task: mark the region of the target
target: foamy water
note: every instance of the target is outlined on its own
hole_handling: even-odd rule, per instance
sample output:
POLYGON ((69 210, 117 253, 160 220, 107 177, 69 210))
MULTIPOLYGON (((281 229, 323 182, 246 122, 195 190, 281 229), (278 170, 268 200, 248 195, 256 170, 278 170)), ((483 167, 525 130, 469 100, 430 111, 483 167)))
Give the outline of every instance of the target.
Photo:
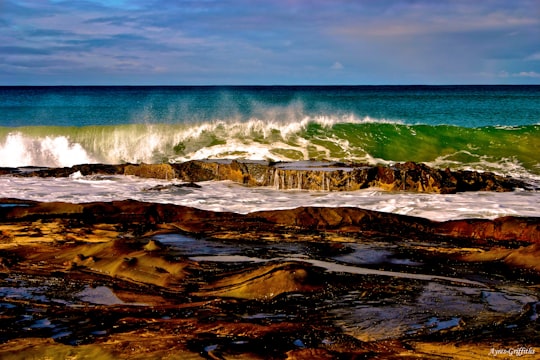
POLYGON ((372 189, 344 192, 282 190, 266 187, 247 187, 227 181, 221 182, 212 181, 198 183, 202 188, 174 187, 159 191, 150 189, 158 185, 182 184, 183 183, 152 179, 145 179, 129 176, 82 176, 75 174, 68 178, 24 178, 8 176, 0 176, 0 197, 15 198, 42 201, 61 201, 77 203, 131 199, 148 202, 169 203, 193 207, 205 210, 242 213, 247 213, 264 210, 287 209, 303 206, 342 207, 355 207, 391 213, 422 217, 440 221, 453 219, 474 218, 492 219, 503 216, 540 216, 540 191, 518 191, 505 193, 487 192, 470 192, 446 195, 399 192, 389 192, 372 189))
MULTIPOLYGON (((399 162, 412 161, 441 169, 486 171, 521 179, 538 189, 540 182, 540 123, 540 86, 342 86, 304 87, 300 86, 174 87, 0 87, 0 167, 38 166, 65 167, 87 163, 117 164, 126 163, 175 163, 198 159, 230 159, 293 162, 318 160, 391 165, 399 162)), ((460 218, 492 218, 509 215, 538 216, 538 192, 486 193, 470 193, 451 195, 434 195, 411 193, 387 193, 371 189, 353 192, 278 191, 271 188, 247 188, 231 183, 201 183, 202 189, 177 189, 161 191, 144 191, 160 181, 122 177, 88 178, 75 176, 68 179, 29 179, 0 177, 0 196, 47 201, 87 202, 126 199, 179 204, 215 211, 232 211, 240 213, 305 206, 350 206, 441 220, 460 218)))

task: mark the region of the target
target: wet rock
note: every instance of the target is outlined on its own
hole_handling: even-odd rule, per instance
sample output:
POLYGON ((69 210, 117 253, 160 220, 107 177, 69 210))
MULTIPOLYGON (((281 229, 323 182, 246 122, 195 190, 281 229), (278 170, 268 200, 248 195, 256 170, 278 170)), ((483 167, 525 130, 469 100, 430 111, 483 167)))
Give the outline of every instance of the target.
POLYGON ((502 217, 492 220, 487 220, 473 219, 449 221, 441 223, 436 226, 437 233, 447 236, 459 238, 468 238, 474 240, 479 243, 485 243, 491 240, 509 242, 517 242, 524 241, 530 243, 540 243, 540 218, 532 217, 502 217))
POLYGON ((505 217, 492 220, 458 220, 442 222, 431 221, 426 219, 354 208, 300 208, 276 211, 266 211, 247 214, 246 218, 262 218, 272 223, 321 230, 328 230, 384 234, 388 236, 405 236, 413 238, 435 239, 439 236, 460 239, 466 239, 474 243, 485 243, 492 241, 536 243, 540 242, 540 218, 510 217, 505 217))
POLYGON ((169 261, 154 251, 150 252, 146 250, 146 246, 139 242, 121 239, 99 243, 63 246, 61 252, 53 257, 49 251, 39 252, 37 246, 33 244, 34 251, 23 246, 15 251, 31 261, 48 263, 51 267, 57 266, 60 270, 63 265, 69 270, 76 269, 126 280, 138 283, 167 287, 171 290, 177 290, 182 288, 182 281, 186 275, 186 268, 190 262, 169 261))
POLYGON ((229 162, 195 161, 173 165, 177 171, 179 178, 188 181, 221 180, 229 180, 252 186, 272 186, 278 189, 293 189, 339 191, 349 191, 371 187, 376 187, 393 191, 409 191, 443 193, 451 193, 467 191, 511 191, 518 187, 528 188, 528 185, 517 180, 503 177, 490 173, 484 172, 440 170, 428 167, 427 165, 409 162, 390 166, 376 166, 361 164, 353 164, 310 162, 276 164, 244 163, 233 160, 229 162))
POLYGON ((190 182, 191 183, 173 184, 163 185, 159 185, 145 189, 143 190, 148 191, 157 191, 172 190, 186 188, 193 188, 197 189, 201 188, 201 186, 197 184, 190 182))
POLYGON ((175 171, 171 165, 167 164, 140 164, 136 165, 128 165, 124 167, 124 175, 132 175, 145 178, 149 178, 166 179, 166 180, 173 179, 176 177, 175 171))
MULTIPOLYGON (((67 219, 80 222, 81 226, 92 224, 114 224, 138 234, 156 230, 164 224, 169 224, 172 228, 190 233, 205 234, 209 236, 224 236, 228 233, 241 238, 254 234, 268 233, 278 237, 299 229, 379 235, 385 236, 417 238, 437 240, 443 237, 463 240, 475 244, 487 244, 492 241, 504 242, 514 246, 527 243, 540 243, 540 218, 530 217, 504 217, 492 220, 474 219, 437 222, 421 218, 354 208, 299 207, 295 209, 255 212, 244 215, 233 213, 206 211, 177 205, 146 203, 130 200, 123 201, 101 202, 80 204, 62 203, 37 203, 23 207, 8 207, 0 208, 0 215, 7 221, 31 221, 41 219, 67 219)), ((58 234, 65 230, 63 226, 50 223, 52 233, 58 234)), ((11 230, 5 230, 2 236, 9 236, 11 230)), ((41 232, 45 226, 39 226, 41 232)), ((38 232, 35 236, 44 236, 38 232)))
POLYGON ((321 288, 318 278, 313 270, 309 266, 305 266, 295 263, 281 263, 262 266, 257 267, 254 271, 243 271, 240 273, 227 276, 215 282, 201 288, 201 290, 193 295, 204 296, 231 297, 245 299, 270 300, 278 296, 291 292, 305 292, 314 291, 321 288))
POLYGON ((0 208, 0 358, 67 357, 116 359, 233 358, 259 359, 394 358, 484 358, 491 349, 522 346, 538 347, 538 298, 539 218, 502 218, 494 220, 465 220, 442 222, 352 208, 303 208, 253 213, 246 215, 205 211, 176 205, 145 203, 131 200, 82 204, 25 202, 24 206, 0 208), (96 302, 80 295, 90 293, 99 296, 96 302), (221 262, 211 257, 222 259, 231 256, 234 260, 221 262), (114 300, 107 304, 105 294, 114 300))
POLYGON ((82 164, 80 165, 75 165, 71 167, 55 168, 30 167, 12 168, 0 168, 0 174, 9 174, 17 176, 29 177, 33 176, 42 177, 67 177, 75 173, 80 172, 80 174, 84 176, 93 175, 111 175, 122 174, 124 171, 125 164, 114 165, 104 164, 82 164))
POLYGON ((162 249, 164 247, 158 241, 154 240, 150 240, 144 247, 144 250, 147 251, 157 251, 162 249))
POLYGON ((327 350, 323 349, 299 349, 297 350, 292 350, 286 353, 287 357, 287 360, 308 360, 306 359, 319 360, 334 359, 337 357, 332 353, 327 350))
POLYGON ((502 262, 511 267, 516 267, 531 270, 539 274, 540 274, 540 244, 538 243, 532 245, 520 247, 516 249, 510 249, 502 247, 495 247, 485 251, 465 255, 459 258, 465 261, 476 262, 495 262, 499 263, 502 262))
POLYGON ((39 339, 41 338, 28 338, 26 339, 17 339, 10 341, 4 346, 0 346, 0 357, 6 359, 67 359, 71 358, 92 359, 114 359, 112 354, 99 345, 83 345, 74 350, 73 346, 60 344, 51 338, 39 339))
POLYGON ((372 187, 393 191, 410 191, 448 194, 452 193, 470 191, 511 191, 517 188, 530 189, 530 185, 516 179, 496 175, 492 173, 460 170, 440 169, 432 168, 424 164, 409 162, 396 164, 389 166, 362 164, 348 164, 331 162, 308 161, 292 163, 272 163, 252 161, 224 160, 195 160, 176 164, 124 164, 116 165, 94 164, 77 165, 70 168, 59 168, 55 169, 43 168, 25 170, 8 168, 0 169, 0 173, 22 176, 65 177, 77 172, 83 175, 110 175, 114 174, 131 175, 148 178, 171 179, 180 179, 189 183, 214 180, 227 180, 250 186, 270 186, 279 189, 294 189, 336 191, 352 191, 372 187))

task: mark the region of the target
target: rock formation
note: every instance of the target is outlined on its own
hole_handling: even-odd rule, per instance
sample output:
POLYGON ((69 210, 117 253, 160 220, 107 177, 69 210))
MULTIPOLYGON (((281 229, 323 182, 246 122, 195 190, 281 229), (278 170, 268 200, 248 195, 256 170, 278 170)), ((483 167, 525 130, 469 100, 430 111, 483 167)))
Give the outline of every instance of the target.
MULTIPOLYGON (((507 217, 490 220, 473 219, 438 222, 420 218, 353 208, 300 207, 295 209, 257 212, 246 214, 207 211, 177 205, 139 202, 131 200, 79 204, 0 199, 0 234, 0 358, 52 358, 159 359, 194 358, 223 359, 440 358, 485 358, 495 349, 526 348, 529 355, 540 352, 540 293, 537 286, 540 279, 540 217, 507 217)), ((89 164, 59 169, 37 168, 4 168, 0 173, 17 176, 126 175, 185 181, 171 186, 198 186, 197 181, 228 180, 249 186, 267 186, 283 189, 343 191, 375 187, 393 191, 452 193, 464 191, 508 191, 529 186, 515 179, 485 173, 434 169, 422 164, 409 163, 381 166, 319 162, 279 163, 224 161, 192 161, 180 164, 107 165, 89 164)), ((170 185, 146 189, 159 192, 170 185)))
POLYGON ((5 168, 0 170, 0 174, 8 173, 20 176, 62 177, 78 172, 84 175, 107 174, 119 174, 162 179, 178 179, 188 182, 197 182, 215 180, 228 180, 249 186, 268 186, 280 189, 294 189, 336 191, 352 191, 372 187, 393 191, 409 191, 439 193, 452 193, 468 191, 511 191, 517 188, 530 189, 530 185, 516 179, 504 177, 491 173, 460 170, 455 171, 435 169, 423 164, 409 162, 396 164, 391 166, 326 162, 316 162, 274 163, 227 160, 196 160, 177 164, 132 164, 110 165, 93 164, 77 165, 70 168, 46 169, 17 169, 5 168))
POLYGON ((440 354, 459 359, 487 356, 491 348, 526 347, 535 351, 540 347, 537 315, 540 308, 538 289, 539 218, 513 218, 438 222, 353 208, 308 208, 240 214, 210 212, 181 206, 130 201, 100 202, 83 204, 45 203, 1 198, 2 203, 15 205, 0 208, 0 358, 62 357, 121 359, 228 358, 262 359, 269 358, 303 359, 436 357, 440 354))
POLYGON ((524 217, 505 217, 492 220, 472 219, 437 222, 421 218, 354 208, 301 207, 293 209, 255 212, 244 215, 235 213, 205 211, 193 208, 170 204, 145 203, 131 200, 77 204, 60 202, 46 203, 26 202, 18 200, 0 199, 4 203, 21 203, 28 206, 0 207, 0 217, 6 221, 25 221, 60 218, 80 222, 87 225, 107 223, 148 230, 157 228, 161 224, 171 224, 185 232, 215 236, 222 233, 236 233, 248 238, 250 233, 269 232, 278 235, 299 230, 306 230, 335 233, 353 233, 392 237, 404 236, 425 240, 441 237, 485 244, 495 241, 516 244, 540 244, 540 218, 524 217))

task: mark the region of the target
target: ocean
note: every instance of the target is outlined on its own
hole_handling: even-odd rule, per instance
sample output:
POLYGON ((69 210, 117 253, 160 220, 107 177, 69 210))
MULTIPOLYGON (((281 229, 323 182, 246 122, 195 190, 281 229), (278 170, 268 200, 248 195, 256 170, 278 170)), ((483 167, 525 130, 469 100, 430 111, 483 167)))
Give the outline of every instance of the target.
MULTIPOLYGON (((86 163, 148 163, 181 162, 196 159, 236 159, 278 161, 324 160, 376 164, 390 164, 407 161, 422 162, 434 167, 486 171, 522 179, 538 187, 540 176, 540 86, 173 86, 61 87, 0 87, 0 167, 40 166, 63 167, 86 163)), ((376 189, 346 193, 287 191, 272 189, 248 189, 232 183, 208 183, 200 189, 181 190, 156 194, 145 191, 154 180, 121 177, 107 178, 86 178, 75 175, 67 179, 31 179, 4 177, 0 178, 0 197, 15 197, 41 200, 81 202, 132 198, 148 201, 170 202, 217 211, 247 212, 304 205, 323 206, 354 206, 443 220, 474 217, 489 218, 508 215, 540 216, 538 191, 518 191, 511 193, 471 193, 451 195, 435 195, 381 192, 376 189)))

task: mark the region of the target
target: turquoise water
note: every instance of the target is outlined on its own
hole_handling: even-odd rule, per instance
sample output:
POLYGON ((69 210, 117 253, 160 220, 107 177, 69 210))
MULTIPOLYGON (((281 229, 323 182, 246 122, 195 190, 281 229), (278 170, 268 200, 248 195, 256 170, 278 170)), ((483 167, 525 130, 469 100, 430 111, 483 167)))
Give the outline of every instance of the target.
POLYGON ((0 87, 0 126, 69 126, 112 125, 142 123, 167 123, 171 124, 204 122, 216 120, 235 121, 246 121, 254 119, 278 121, 297 121, 307 117, 329 117, 339 119, 351 117, 361 119, 368 117, 376 120, 399 121, 407 124, 450 125, 467 127, 533 125, 540 123, 540 86, 307 86, 241 86, 123 87, 82 87, 0 87))
POLYGON ((414 86, 234 87, 0 87, 0 166, 68 166, 80 163, 171 162, 205 158, 236 158, 280 161, 318 159, 376 163, 411 161, 424 162, 434 166, 495 171, 502 174, 537 177, 540 173, 540 86, 414 86))

